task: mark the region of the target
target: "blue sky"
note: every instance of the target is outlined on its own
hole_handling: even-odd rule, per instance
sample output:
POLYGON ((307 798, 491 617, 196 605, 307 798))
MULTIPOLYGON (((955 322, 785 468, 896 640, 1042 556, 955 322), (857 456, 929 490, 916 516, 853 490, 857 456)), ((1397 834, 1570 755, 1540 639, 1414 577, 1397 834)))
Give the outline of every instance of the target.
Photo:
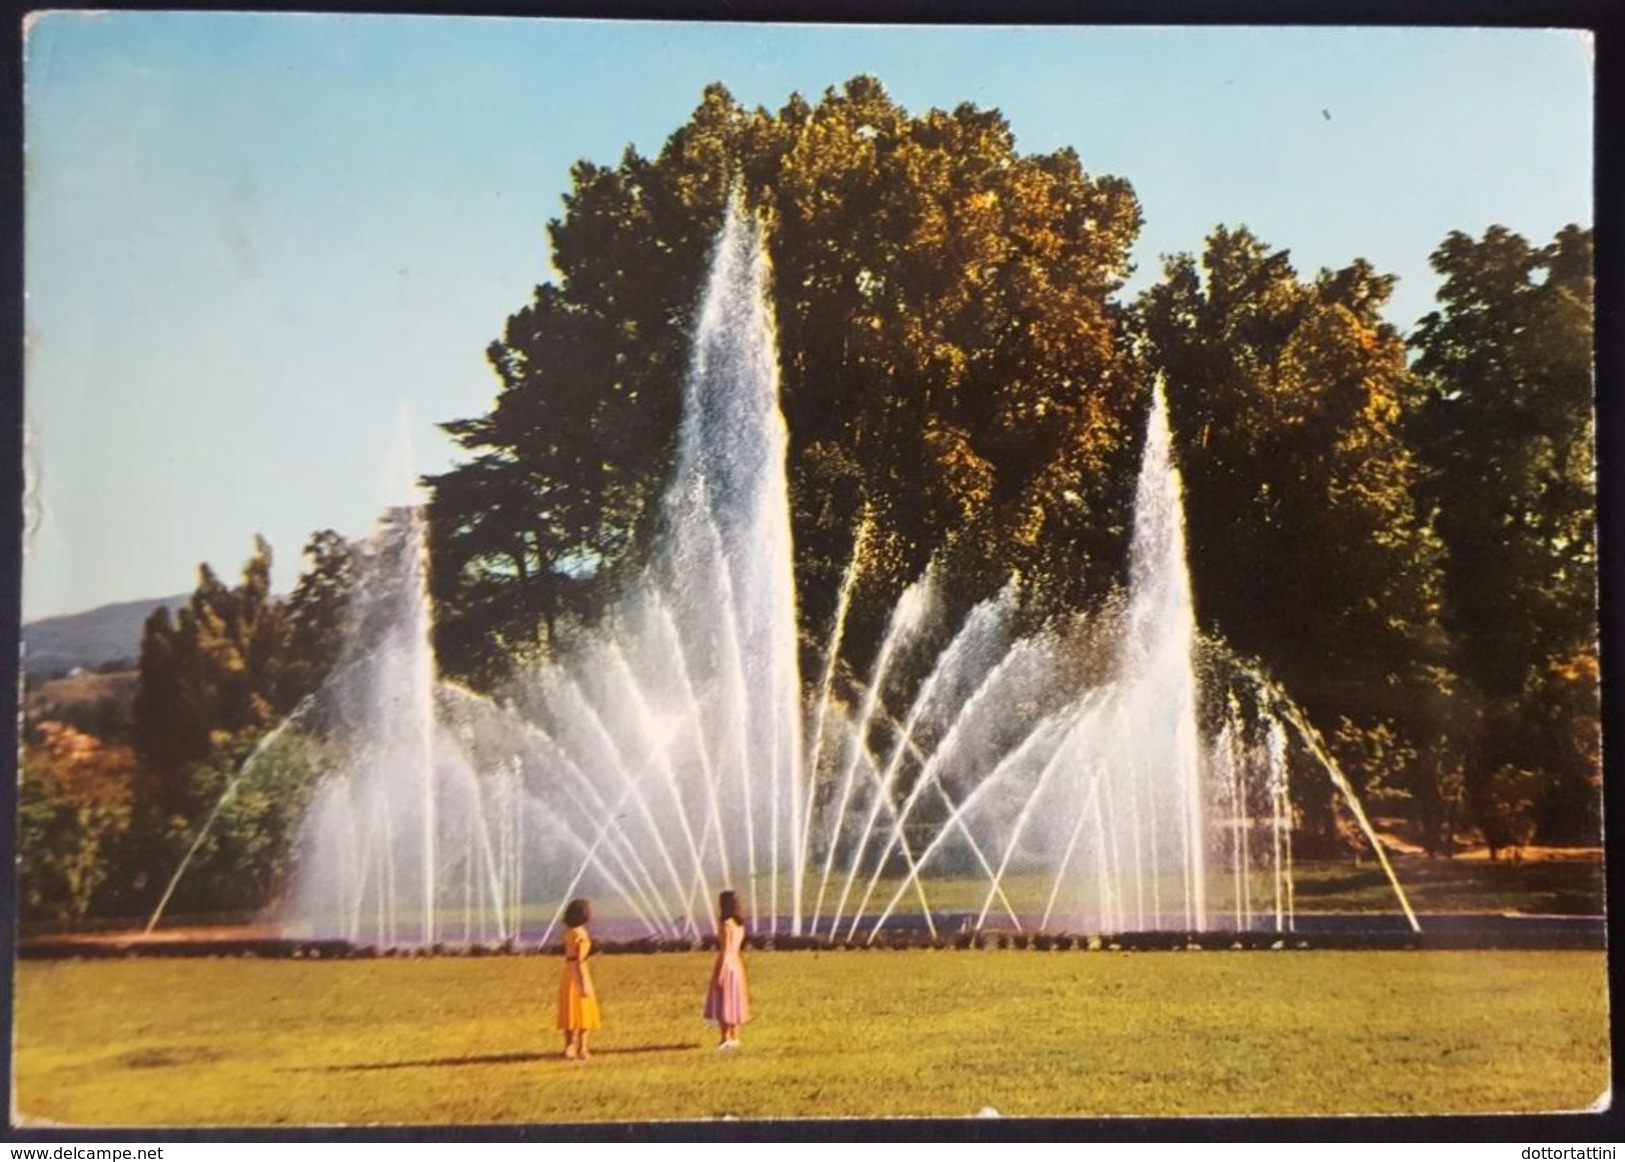
POLYGON ((444 470, 454 451, 433 424, 487 411, 497 389, 483 350, 550 271, 544 231, 578 157, 612 164, 629 143, 651 154, 719 78, 743 103, 778 108, 792 90, 812 97, 858 73, 872 73, 911 112, 970 101, 1004 111, 1024 152, 1074 146, 1088 171, 1129 178, 1145 209, 1134 288, 1157 277, 1159 254, 1198 250, 1215 224, 1246 224, 1308 272, 1361 256, 1402 280, 1389 318, 1404 329, 1430 308, 1434 282, 1426 258, 1447 233, 1501 223, 1542 243, 1566 222, 1591 222, 1591 44, 1580 32, 1517 30, 842 27, 130 12, 50 15, 34 22, 26 41, 26 416, 33 504, 24 575, 24 619, 190 590, 200 559, 233 577, 259 531, 278 553, 277 585, 291 585, 307 534, 324 526, 360 536, 382 505, 408 497, 412 472, 444 470))

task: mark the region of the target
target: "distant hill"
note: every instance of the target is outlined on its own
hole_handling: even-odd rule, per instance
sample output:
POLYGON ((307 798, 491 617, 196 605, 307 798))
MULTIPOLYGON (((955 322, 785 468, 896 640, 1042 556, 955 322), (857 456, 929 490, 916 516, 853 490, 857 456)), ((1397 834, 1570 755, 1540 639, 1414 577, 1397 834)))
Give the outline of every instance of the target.
POLYGON ((144 622, 159 605, 174 609, 185 603, 189 595, 172 597, 147 599, 108 605, 80 613, 46 618, 24 624, 21 629, 23 652, 22 665, 27 678, 36 681, 68 673, 77 668, 89 669, 115 662, 134 662, 138 657, 144 622))

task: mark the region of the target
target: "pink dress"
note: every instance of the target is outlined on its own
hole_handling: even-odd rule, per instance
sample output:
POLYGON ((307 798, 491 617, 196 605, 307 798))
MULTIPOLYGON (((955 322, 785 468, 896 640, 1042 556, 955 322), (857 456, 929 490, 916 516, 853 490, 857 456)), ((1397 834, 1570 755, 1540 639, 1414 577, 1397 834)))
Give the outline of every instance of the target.
POLYGON ((738 1026, 750 1020, 746 975, 741 956, 745 935, 745 927, 736 920, 729 919, 724 922, 719 938, 720 946, 704 1003, 704 1019, 717 1026, 738 1026))

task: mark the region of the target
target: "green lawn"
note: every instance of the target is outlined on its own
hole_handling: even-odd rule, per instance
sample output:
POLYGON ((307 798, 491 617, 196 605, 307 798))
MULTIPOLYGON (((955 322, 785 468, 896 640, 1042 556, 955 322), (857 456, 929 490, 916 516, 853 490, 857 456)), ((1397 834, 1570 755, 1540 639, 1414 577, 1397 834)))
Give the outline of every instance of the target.
POLYGON ((1608 1085, 1605 958, 1601 952, 1397 952, 1117 953, 919 950, 749 954, 756 1020, 747 1027, 743 1052, 717 1056, 697 1013, 709 958, 703 954, 605 955, 595 965, 607 1021, 591 1063, 559 1061, 550 1013, 559 964, 543 957, 434 958, 322 961, 220 959, 21 962, 16 979, 15 1117, 74 1124, 444 1123, 903 1115, 968 1116, 990 1107, 1008 1116, 1292 1114, 1570 1110, 1589 1106, 1608 1085))

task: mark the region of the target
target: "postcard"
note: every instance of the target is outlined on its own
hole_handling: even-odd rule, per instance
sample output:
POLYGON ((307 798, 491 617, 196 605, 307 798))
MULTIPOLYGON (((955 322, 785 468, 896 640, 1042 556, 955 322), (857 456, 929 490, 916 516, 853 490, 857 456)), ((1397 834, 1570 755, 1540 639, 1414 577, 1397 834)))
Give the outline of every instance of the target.
POLYGON ((1591 38, 1584 29, 923 25, 56 11, 26 22, 26 503, 11 1120, 14 1128, 537 1127, 824 1119, 1131 1119, 1602 1112, 1610 1107, 1597 592, 1591 38))

